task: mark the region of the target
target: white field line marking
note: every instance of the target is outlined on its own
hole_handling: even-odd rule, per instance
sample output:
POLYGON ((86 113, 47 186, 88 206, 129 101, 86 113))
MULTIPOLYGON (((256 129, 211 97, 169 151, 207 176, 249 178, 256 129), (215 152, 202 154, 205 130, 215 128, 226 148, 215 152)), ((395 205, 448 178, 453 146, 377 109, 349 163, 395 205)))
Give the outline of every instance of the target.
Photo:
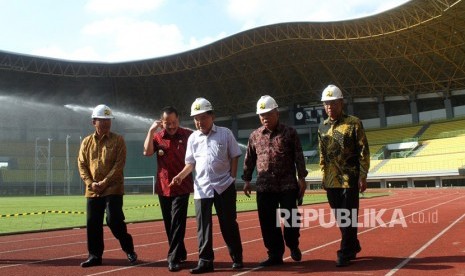
POLYGON ((420 248, 409 256, 409 257, 405 259, 398 265, 388 273, 387 272, 386 276, 390 276, 394 274, 403 267, 414 258, 428 247, 439 238, 443 235, 456 224, 462 219, 465 217, 465 214, 464 214, 456 220, 438 234, 436 236, 426 243, 420 248))

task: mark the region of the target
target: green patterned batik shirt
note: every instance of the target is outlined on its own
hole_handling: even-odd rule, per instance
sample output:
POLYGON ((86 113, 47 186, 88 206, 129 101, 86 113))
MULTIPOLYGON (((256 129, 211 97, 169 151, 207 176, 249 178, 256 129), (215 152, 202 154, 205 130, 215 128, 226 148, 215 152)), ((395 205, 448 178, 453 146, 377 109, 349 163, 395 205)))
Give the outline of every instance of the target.
POLYGON ((320 156, 320 166, 323 176, 323 186, 326 188, 349 188, 358 185, 358 179, 367 177, 370 164, 370 156, 368 143, 362 123, 358 118, 350 115, 342 114, 340 119, 333 121, 328 118, 320 126, 318 132, 320 156))

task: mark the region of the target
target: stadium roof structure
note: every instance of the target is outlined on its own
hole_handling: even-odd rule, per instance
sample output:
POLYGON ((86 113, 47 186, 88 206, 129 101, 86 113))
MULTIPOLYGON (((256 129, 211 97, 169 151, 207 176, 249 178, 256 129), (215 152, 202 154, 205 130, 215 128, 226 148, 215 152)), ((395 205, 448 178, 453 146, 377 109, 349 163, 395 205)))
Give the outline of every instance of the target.
POLYGON ((191 103, 198 97, 210 99, 219 117, 254 112, 256 102, 261 95, 268 94, 273 96, 281 107, 289 106, 295 103, 318 103, 323 89, 330 83, 338 85, 344 92, 349 101, 361 97, 370 97, 380 99, 390 96, 402 96, 409 100, 423 93, 440 92, 447 96, 450 91, 465 89, 465 0, 411 0, 403 5, 376 15, 357 19, 333 22, 299 22, 275 24, 244 31, 200 48, 174 55, 145 60, 117 63, 75 62, 4 52, 0 52, 0 89, 34 90, 39 97, 54 97, 70 103, 71 98, 68 94, 79 95, 79 103, 85 103, 95 95, 112 98, 107 103, 128 110, 137 110, 144 114, 152 114, 165 105, 176 105, 184 115, 188 114, 191 103))

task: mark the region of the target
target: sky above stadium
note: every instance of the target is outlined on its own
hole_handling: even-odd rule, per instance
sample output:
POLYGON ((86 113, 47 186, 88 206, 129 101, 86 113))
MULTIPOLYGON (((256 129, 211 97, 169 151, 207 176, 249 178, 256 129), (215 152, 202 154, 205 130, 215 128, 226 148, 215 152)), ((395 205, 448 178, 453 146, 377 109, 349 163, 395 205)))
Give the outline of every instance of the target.
POLYGON ((275 23, 308 21, 313 22, 324 22, 351 19, 373 15, 403 4, 408 0, 228 0, 69 0, 0 0, 0 25, 1 31, 0 50, 17 53, 71 60, 109 62, 131 61, 171 55, 194 49, 246 30, 275 23))

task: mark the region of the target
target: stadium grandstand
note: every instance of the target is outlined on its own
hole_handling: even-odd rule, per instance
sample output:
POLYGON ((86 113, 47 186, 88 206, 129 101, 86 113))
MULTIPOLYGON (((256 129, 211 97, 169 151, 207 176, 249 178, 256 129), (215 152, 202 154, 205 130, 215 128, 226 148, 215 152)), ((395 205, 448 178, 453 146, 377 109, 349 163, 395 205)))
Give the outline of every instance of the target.
POLYGON ((128 192, 141 192, 152 187, 156 160, 142 156, 143 142, 148 128, 160 109, 167 105, 175 105, 181 112, 182 124, 192 129, 193 125, 188 115, 190 104, 198 97, 205 97, 212 102, 217 116, 216 123, 231 128, 241 144, 246 145, 249 133, 260 124, 255 111, 256 101, 264 94, 272 95, 279 104, 281 121, 296 127, 301 137, 310 172, 307 182, 318 187, 321 177, 318 165, 317 128, 325 116, 320 100, 321 92, 330 83, 341 87, 345 96, 346 112, 362 119, 369 139, 372 161, 368 180, 370 187, 419 187, 465 186, 465 160, 465 0, 412 0, 398 7, 373 16, 336 22, 297 22, 274 24, 244 31, 197 49, 164 57, 122 63, 77 62, 0 51, 0 96, 2 119, 0 123, 0 195, 15 194, 53 195, 58 194, 79 194, 83 192, 76 165, 77 153, 81 139, 92 131, 90 108, 102 103, 109 105, 115 112, 114 130, 124 135, 128 146, 128 156, 125 172, 128 192))

